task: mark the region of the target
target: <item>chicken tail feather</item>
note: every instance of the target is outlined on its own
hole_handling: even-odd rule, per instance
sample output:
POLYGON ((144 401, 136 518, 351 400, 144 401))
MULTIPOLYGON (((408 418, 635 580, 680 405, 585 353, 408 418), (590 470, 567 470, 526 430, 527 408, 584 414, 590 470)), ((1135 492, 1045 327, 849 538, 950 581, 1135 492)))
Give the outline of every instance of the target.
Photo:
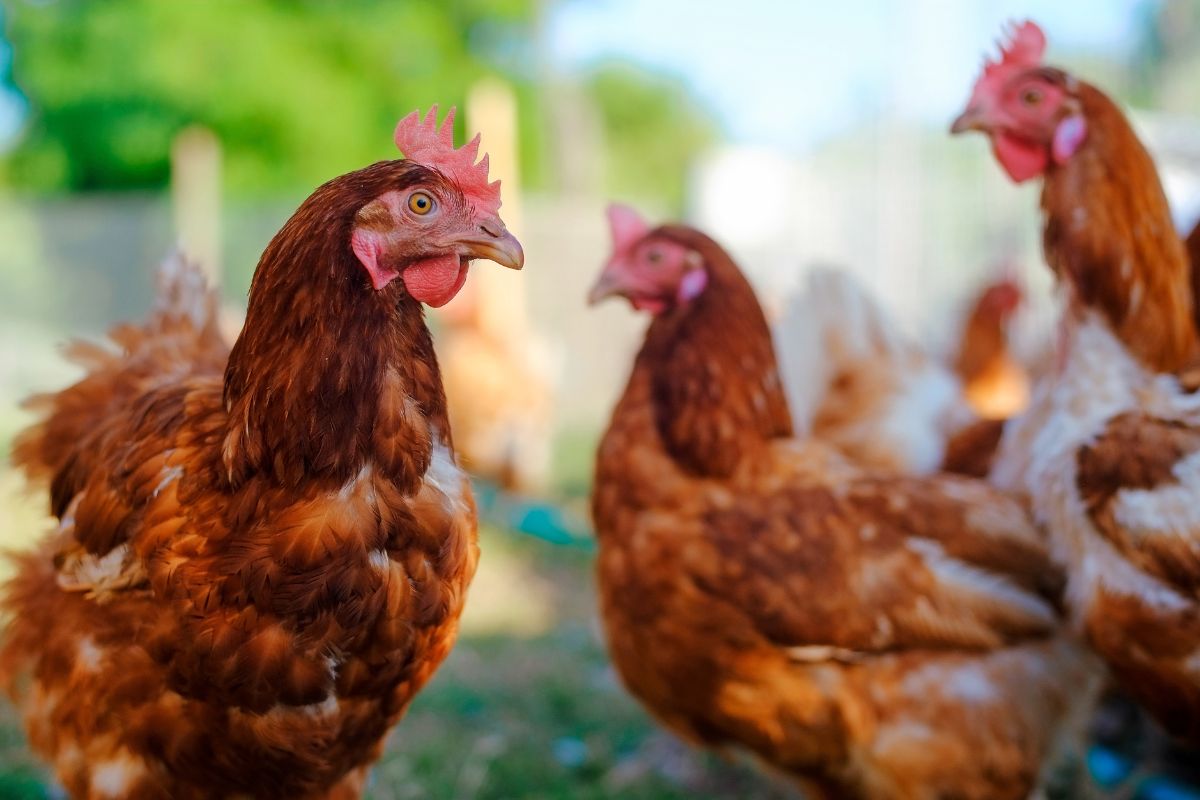
POLYGON ((148 317, 140 324, 120 324, 109 331, 107 342, 74 341, 66 347, 63 355, 83 368, 85 374, 77 383, 59 392, 34 395, 24 405, 42 417, 14 440, 12 459, 36 484, 50 479, 86 447, 88 438, 106 418, 140 394, 147 386, 169 376, 200 372, 222 372, 229 350, 220 333, 217 298, 197 264, 189 261, 177 250, 166 257, 158 268, 156 297, 148 317))

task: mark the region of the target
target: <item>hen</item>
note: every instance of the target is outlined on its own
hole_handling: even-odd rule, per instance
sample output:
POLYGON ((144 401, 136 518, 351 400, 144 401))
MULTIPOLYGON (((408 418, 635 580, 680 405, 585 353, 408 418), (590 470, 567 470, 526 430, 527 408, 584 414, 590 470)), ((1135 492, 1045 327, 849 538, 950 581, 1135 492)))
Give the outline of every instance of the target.
POLYGON ((1195 225, 1185 240, 1185 246, 1190 264, 1190 273, 1193 290, 1193 312, 1196 328, 1200 332, 1200 220, 1195 225))
POLYGON ((9 619, 0 662, 34 749, 49 760, 70 794, 79 798, 356 797, 388 731, 450 650, 477 558, 474 508, 468 485, 454 462, 439 372, 420 306, 446 303, 464 283, 470 258, 487 258, 518 269, 524 256, 498 216, 499 185, 487 183, 487 160, 474 164, 479 142, 454 150, 452 112, 438 131, 435 108, 422 120, 416 112, 398 123, 395 140, 407 159, 381 162, 324 183, 305 201, 266 248, 253 278, 244 330, 229 353, 215 331, 212 300, 197 273, 171 260, 151 319, 112 332, 120 353, 93 346, 76 348, 88 375, 72 387, 37 401, 46 418, 20 438, 15 459, 30 475, 48 480, 59 531, 38 551, 19 557, 2 605, 9 619))
POLYGON ((1074 703, 1088 696, 1089 660, 1060 635, 1054 599, 1062 577, 1020 506, 980 481, 944 476, 922 478, 887 476, 861 469, 822 443, 794 438, 766 321, 748 282, 721 248, 698 231, 674 225, 650 229, 630 210, 615 206, 609 213, 616 249, 589 298, 594 302, 615 294, 654 315, 631 376, 599 448, 592 505, 599 545, 598 574, 602 615, 612 658, 627 687, 667 726, 699 746, 744 746, 768 763, 829 796, 875 798, 1019 798, 1029 795, 1074 703))
POLYGON ((1024 295, 1020 286, 1012 277, 1004 277, 988 284, 975 300, 964 322, 960 343, 953 360, 953 370, 961 381, 966 402, 979 417, 990 420, 1003 420, 1021 412, 1028 405, 1030 392, 1028 372, 1012 352, 1009 341, 1008 325, 1021 304, 1024 295))
POLYGON ((981 130, 989 136, 997 159, 1014 182, 1042 177, 1043 249, 1067 301, 1060 325, 1059 369, 1040 383, 1029 411, 1006 432, 994 474, 997 484, 1029 493, 1038 517, 1050 528, 1057 548, 1069 561, 1069 601, 1073 618, 1128 693, 1137 698, 1174 734, 1200 740, 1200 487, 1200 397, 1184 391, 1175 375, 1193 363, 1197 349, 1188 261, 1151 158, 1116 105, 1098 89, 1061 70, 1042 64, 1046 38, 1037 26, 1028 21, 1015 29, 998 62, 987 64, 964 113, 955 121, 952 131, 981 130))
POLYGON ((976 301, 964 322, 959 349, 950 367, 907 336, 865 287, 845 271, 819 268, 810 273, 806 288, 792 296, 774 330, 782 377, 793 419, 800 429, 833 446, 860 465, 907 474, 928 474, 940 469, 978 477, 986 475, 1006 418, 1028 401, 1025 373, 1009 350, 1006 323, 1020 301, 1020 289, 1009 278, 990 284, 976 301))
POLYGON ((909 338, 862 284, 845 270, 817 269, 809 273, 806 287, 791 298, 774 330, 782 378, 792 417, 798 428, 831 445, 860 465, 909 474, 927 474, 940 468, 950 440, 976 420, 963 396, 963 385, 948 367, 909 338))

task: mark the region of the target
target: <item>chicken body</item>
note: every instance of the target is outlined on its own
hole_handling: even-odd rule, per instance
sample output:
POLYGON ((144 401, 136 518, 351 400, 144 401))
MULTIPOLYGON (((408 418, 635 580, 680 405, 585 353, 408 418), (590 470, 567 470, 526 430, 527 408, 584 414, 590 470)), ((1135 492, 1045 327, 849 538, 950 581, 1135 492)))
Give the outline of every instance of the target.
MULTIPOLYGON (((1045 542, 1018 504, 978 481, 942 476, 917 479, 866 471, 822 443, 793 438, 766 322, 746 280, 718 246, 690 228, 666 227, 650 232, 634 254, 674 247, 698 254, 709 277, 702 295, 657 314, 598 452, 593 507, 599 544, 598 575, 604 624, 612 657, 627 687, 665 724, 697 745, 742 748, 827 796, 874 798, 1021 798, 1030 794, 1067 718, 1089 699, 1090 660, 1061 636, 1053 600, 1062 576, 1049 559, 1045 542)), ((630 292, 631 302, 653 307, 653 300, 630 292)))
POLYGON ((1032 23, 1024 24, 999 65, 990 65, 955 129, 980 128, 994 138, 1001 163, 1019 180, 1043 176, 1044 250, 1066 299, 1060 337, 1059 368, 1041 379, 1028 412, 1007 429, 992 478, 998 485, 1027 494, 1069 566, 1069 603, 1074 621, 1126 690, 1174 734, 1200 740, 1200 480, 1200 397, 1183 389, 1177 376, 1193 364, 1198 351, 1188 264, 1153 163, 1120 110, 1098 89, 1040 62, 1044 39, 1032 23), (1024 102, 1022 125, 1002 121, 1018 99, 1024 102), (1002 137, 1022 137, 1024 151, 1002 137))
POLYGON ((1157 375, 1134 358, 1103 317, 1093 311, 1073 325, 1063 371, 1038 388, 1029 412, 1011 422, 1000 446, 992 478, 997 485, 1029 496, 1039 520, 1052 531, 1057 552, 1069 566, 1068 604, 1077 625, 1091 646, 1105 659, 1123 689, 1141 702, 1170 732, 1192 738, 1200 737, 1200 674, 1194 665, 1200 648, 1200 574, 1197 570, 1197 499, 1200 495, 1200 397, 1184 393, 1173 376, 1157 375))
POLYGON ((972 426, 976 419, 963 396, 963 385, 953 372, 904 334, 864 286, 844 270, 820 269, 810 272, 806 287, 792 297, 774 331, 782 377, 792 416, 798 427, 864 466, 908 474, 927 474, 937 470, 946 456, 948 445, 957 434, 972 426))
POLYGON ((1019 362, 1010 349, 1007 327, 1010 318, 1021 302, 1021 290, 1012 280, 1001 280, 986 287, 975 300, 964 322, 960 344, 953 363, 954 372, 962 382, 965 399, 976 415, 985 420, 1004 420, 1022 412, 1030 400, 1030 382, 1027 369, 1019 362))
POLYGON ((903 474, 922 475, 942 470, 977 477, 987 475, 1008 411, 1026 400, 1021 391, 1023 375, 1011 360, 999 310, 981 300, 982 312, 969 315, 954 370, 909 338, 863 285, 844 270, 820 269, 810 272, 806 288, 792 297, 774 331, 781 372, 792 415, 799 429, 830 445, 859 465, 903 474))
POLYGON ((0 663, 35 750, 47 759, 73 798, 357 797, 387 732, 450 650, 477 558, 474 506, 467 481, 454 462, 437 364, 419 302, 406 291, 405 258, 441 254, 404 233, 382 205, 402 210, 391 198, 415 190, 442 203, 465 202, 449 179, 410 161, 393 160, 329 181, 306 201, 268 247, 254 276, 245 328, 231 353, 217 335, 212 303, 197 273, 173 262, 150 321, 113 332, 119 352, 83 347, 84 380, 39 402, 47 416, 19 440, 15 458, 33 477, 48 480, 58 531, 40 549, 22 556, 3 600, 8 624, 0 663), (373 251, 369 276, 350 243, 362 226, 396 237, 373 251), (371 281, 392 267, 398 279, 373 288, 371 281))

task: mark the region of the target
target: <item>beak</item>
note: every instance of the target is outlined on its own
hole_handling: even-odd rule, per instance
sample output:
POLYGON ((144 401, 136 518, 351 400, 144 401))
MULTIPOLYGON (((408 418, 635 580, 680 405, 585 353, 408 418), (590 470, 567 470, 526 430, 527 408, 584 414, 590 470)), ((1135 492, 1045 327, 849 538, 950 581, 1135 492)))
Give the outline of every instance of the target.
POLYGON ((587 298, 588 305, 593 306, 606 299, 613 296, 619 295, 621 291, 620 281, 607 271, 604 271, 589 292, 587 298))
POLYGON ((465 257, 473 259, 480 258, 492 261, 510 269, 520 270, 524 263, 523 248, 519 242, 506 228, 498 218, 492 218, 480 224, 480 236, 468 237, 458 240, 465 257))
POLYGON ((959 134, 970 131, 974 131, 987 132, 988 127, 984 118, 984 111, 976 106, 968 108, 953 121, 950 130, 950 134, 959 134))

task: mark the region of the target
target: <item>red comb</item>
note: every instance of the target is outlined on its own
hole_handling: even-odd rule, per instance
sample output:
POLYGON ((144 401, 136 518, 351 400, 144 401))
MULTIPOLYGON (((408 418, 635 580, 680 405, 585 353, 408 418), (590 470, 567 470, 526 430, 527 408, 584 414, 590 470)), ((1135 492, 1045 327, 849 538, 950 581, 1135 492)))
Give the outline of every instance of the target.
POLYGON ((638 212, 631 207, 626 205, 613 203, 608 206, 607 213, 615 254, 624 254, 640 241, 651 229, 638 212))
POLYGON ((437 121, 437 105, 433 105, 422 120, 419 110, 414 111, 398 122, 393 139, 405 158, 437 170, 454 182, 467 198, 473 201, 478 211, 495 214, 501 205, 500 181, 488 182, 488 157, 485 153, 481 161, 474 163, 479 150, 480 138, 479 133, 464 146, 456 149, 453 145, 453 135, 455 108, 450 109, 439 128, 437 121))
POLYGON ((1010 23, 1005 32, 1007 41, 998 42, 1000 57, 996 62, 985 58, 982 74, 975 85, 971 102, 972 106, 985 97, 996 94, 1007 80, 1015 73, 1037 66, 1041 63, 1046 47, 1046 38, 1041 28, 1029 20, 1019 24, 1010 23))

